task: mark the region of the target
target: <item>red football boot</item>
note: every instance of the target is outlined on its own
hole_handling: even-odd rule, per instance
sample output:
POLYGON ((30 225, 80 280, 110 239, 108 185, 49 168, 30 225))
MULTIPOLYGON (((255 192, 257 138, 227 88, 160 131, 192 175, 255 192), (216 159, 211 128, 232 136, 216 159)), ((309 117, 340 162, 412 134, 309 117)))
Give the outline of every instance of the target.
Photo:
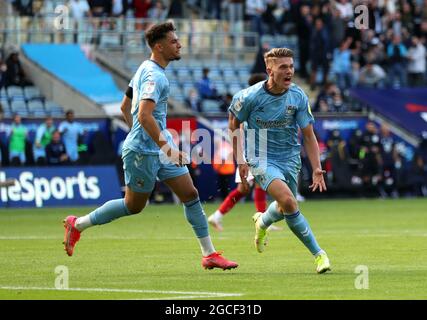
POLYGON ((75 227, 75 225, 77 218, 76 216, 67 216, 65 220, 63 221, 64 223, 65 232, 64 237, 64 249, 66 252, 68 256, 72 256, 76 243, 79 241, 81 233, 75 227))
POLYGON ((224 270, 233 269, 238 267, 237 263, 226 259, 226 258, 222 257, 220 252, 215 252, 207 256, 202 258, 202 267, 206 269, 220 268, 224 270))

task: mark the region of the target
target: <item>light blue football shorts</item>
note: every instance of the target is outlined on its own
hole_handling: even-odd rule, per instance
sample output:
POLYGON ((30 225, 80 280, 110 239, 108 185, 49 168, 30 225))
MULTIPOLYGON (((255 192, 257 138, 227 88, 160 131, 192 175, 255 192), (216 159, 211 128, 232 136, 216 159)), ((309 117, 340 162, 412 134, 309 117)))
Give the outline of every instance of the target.
POLYGON ((150 193, 154 188, 156 182, 156 178, 161 181, 177 177, 189 173, 187 166, 179 167, 171 163, 163 163, 160 159, 159 155, 151 155, 141 154, 129 149, 124 149, 122 154, 125 183, 133 192, 150 193))
POLYGON ((263 190, 267 191, 268 187, 274 179, 279 179, 285 182, 290 189, 294 196, 296 197, 298 185, 298 179, 299 173, 301 169, 301 158, 298 156, 287 159, 282 162, 278 162, 268 161, 266 165, 257 167, 251 167, 250 169, 255 178, 256 182, 261 186, 263 190))

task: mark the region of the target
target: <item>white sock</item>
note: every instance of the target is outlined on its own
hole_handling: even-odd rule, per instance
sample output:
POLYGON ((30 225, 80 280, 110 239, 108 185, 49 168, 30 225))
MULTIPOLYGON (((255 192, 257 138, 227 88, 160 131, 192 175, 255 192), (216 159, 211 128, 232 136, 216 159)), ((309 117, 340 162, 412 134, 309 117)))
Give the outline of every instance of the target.
POLYGON ((215 249, 211 240, 210 236, 208 235, 207 237, 199 238, 198 238, 202 252, 203 257, 204 256, 207 256, 215 252, 215 249))
POLYGON ((92 224, 90 220, 89 214, 86 215, 81 217, 80 217, 76 220, 75 227, 77 230, 81 232, 88 228, 92 226, 92 224))
POLYGON ((223 217, 223 214, 218 210, 216 210, 214 214, 214 219, 218 221, 221 221, 223 217))

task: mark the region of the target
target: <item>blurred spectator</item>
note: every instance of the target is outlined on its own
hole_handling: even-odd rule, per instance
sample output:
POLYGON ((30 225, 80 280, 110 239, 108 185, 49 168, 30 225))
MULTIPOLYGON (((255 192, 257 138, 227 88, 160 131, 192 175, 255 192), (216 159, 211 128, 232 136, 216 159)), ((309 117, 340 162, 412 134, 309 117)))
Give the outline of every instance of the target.
POLYGON ((267 42, 263 42, 261 46, 259 48, 252 68, 251 71, 252 74, 257 73, 266 73, 266 67, 264 58, 264 54, 270 50, 270 44, 267 42))
POLYGON ((202 79, 198 82, 197 87, 199 95, 201 99, 217 99, 217 92, 209 77, 209 68, 203 68, 203 74, 202 79))
POLYGON ((322 19, 320 18, 316 18, 315 23, 313 30, 311 34, 310 49, 311 70, 310 85, 312 90, 314 90, 316 86, 317 78, 317 73, 320 67, 322 70, 322 81, 324 84, 327 80, 329 70, 329 66, 328 55, 330 54, 330 50, 329 43, 330 39, 326 28, 322 19))
MULTIPOLYGON (((7 142, 5 137, 1 137, 1 134, 0 136, 0 166, 3 166, 8 165, 9 161, 8 152, 7 142)), ((1 108, 0 117, 0 128, 3 129, 4 123, 3 124, 4 114, 3 107, 0 102, 0 110, 1 108)), ((7 137, 7 132, 6 135, 7 137)))
POLYGON ((403 27, 401 17, 402 19, 400 12, 395 12, 395 13, 389 16, 388 28, 386 29, 392 30, 394 35, 396 35, 400 37, 402 36, 402 29, 403 27))
POLYGON ((76 20, 78 21, 90 16, 91 16, 91 13, 89 5, 87 1, 88 0, 72 0, 69 2, 69 6, 71 11, 71 17, 76 20))
POLYGON ((395 142, 389 128, 386 124, 382 124, 380 131, 381 154, 381 158, 382 176, 383 174, 382 183, 380 186, 380 194, 384 197, 388 197, 389 193, 393 197, 398 197, 397 186, 397 177, 395 167, 395 163, 397 162, 395 158, 396 154, 395 149, 395 142))
POLYGON ((12 3, 16 11, 17 10, 21 16, 33 16, 33 0, 14 0, 12 3))
POLYGON ((74 113, 71 109, 66 112, 66 121, 61 122, 58 129, 62 136, 63 141, 68 155, 71 162, 77 162, 79 158, 78 149, 78 143, 79 135, 84 134, 84 130, 80 124, 74 121, 74 113))
POLYGON ((251 74, 248 80, 248 85, 251 86, 252 86, 258 83, 259 82, 267 80, 267 74, 264 72, 260 72, 262 73, 255 73, 251 74))
POLYGON ((231 104, 233 97, 233 95, 229 93, 226 93, 223 98, 223 101, 220 107, 221 111, 225 113, 227 112, 229 107, 231 104))
POLYGON ((226 198, 231 188, 231 184, 234 178, 235 174, 235 166, 233 158, 233 151, 231 145, 226 141, 220 138, 214 142, 215 146, 214 153, 213 168, 218 176, 218 190, 220 192, 222 199, 226 198))
POLYGON ((422 196, 427 197, 427 165, 424 161, 422 155, 416 155, 412 163, 409 174, 409 179, 408 183, 412 188, 413 195, 418 196, 422 196))
POLYGON ((232 32, 237 32, 242 30, 237 29, 240 27, 240 23, 243 19, 243 13, 244 1, 242 0, 226 0, 227 11, 228 15, 228 21, 232 32))
POLYGON ((384 83, 386 78, 386 73, 378 64, 374 64, 369 60, 366 65, 360 70, 358 77, 358 85, 362 87, 373 88, 380 88, 384 87, 384 83))
POLYGON ((378 130, 376 126, 372 121, 368 121, 366 125, 366 131, 362 134, 361 145, 359 153, 359 158, 361 162, 362 168, 362 172, 361 172, 363 183, 364 181, 365 186, 376 186, 380 183, 382 179, 381 166, 382 161, 381 156, 381 149, 380 138, 378 134, 378 130))
POLYGON ((382 17, 384 14, 384 8, 382 7, 380 8, 377 0, 373 1, 369 1, 368 5, 369 23, 369 28, 373 30, 377 36, 378 35, 384 32, 384 27, 382 23, 382 17))
POLYGON ((13 85, 20 86, 24 86, 29 85, 32 83, 27 78, 19 60, 19 53, 17 52, 12 52, 9 56, 6 62, 7 66, 6 75, 6 80, 7 86, 13 85))
POLYGON ((324 83, 324 85, 318 95, 316 102, 314 106, 313 111, 320 112, 339 112, 346 111, 347 108, 339 88, 335 84, 331 82, 324 83))
POLYGON ((122 17, 126 16, 126 14, 129 8, 129 1, 127 0, 112 0, 112 12, 111 12, 113 17, 122 17))
POLYGON ((264 0, 265 9, 262 15, 262 19, 263 23, 267 26, 267 34, 273 35, 279 32, 279 24, 275 15, 275 11, 278 7, 278 1, 276 0, 264 0))
POLYGON ((328 18, 329 22, 328 23, 331 34, 331 44, 334 48, 338 47, 340 43, 345 40, 346 23, 344 19, 341 18, 341 16, 340 12, 335 6, 331 6, 330 12, 330 17, 328 18))
POLYGON ((401 87, 405 85, 405 76, 406 72, 405 67, 405 60, 407 56, 407 50, 404 44, 402 43, 400 35, 394 33, 392 43, 388 45, 387 49, 387 53, 389 69, 389 77, 390 85, 396 88, 401 87))
POLYGON ((351 176, 352 176, 349 164, 348 155, 346 148, 346 142, 342 138, 339 130, 333 130, 327 142, 327 144, 329 151, 329 165, 323 166, 326 168, 330 167, 329 170, 328 177, 332 178, 332 181, 337 188, 343 188, 348 187, 351 183, 351 176), (332 173, 332 177, 330 177, 330 173, 332 173))
POLYGON ((193 87, 191 90, 190 88, 189 94, 185 101, 186 104, 188 108, 192 110, 194 112, 202 112, 202 102, 198 94, 197 89, 196 91, 193 87))
POLYGON ((26 146, 26 143, 28 132, 27 128, 22 124, 21 117, 17 114, 13 116, 13 120, 9 134, 8 139, 9 137, 9 153, 10 161, 12 166, 17 166, 25 164, 26 160, 25 150, 26 146))
POLYGON ((148 17, 152 19, 161 20, 165 20, 167 16, 168 12, 165 6, 161 0, 157 0, 154 4, 149 10, 148 13, 148 17))
POLYGON ((420 154, 423 159, 424 163, 426 163, 427 165, 427 132, 421 136, 421 140, 417 150, 417 153, 419 156, 420 154))
MULTIPOLYGON (((299 75, 304 79, 308 78, 307 63, 310 58, 310 47, 311 31, 312 17, 310 14, 310 7, 307 5, 303 5, 300 7, 300 11, 296 18, 296 22, 298 39, 298 45, 300 58, 300 62, 299 75)), ((265 72, 265 64, 264 68, 263 72, 265 72)))
POLYGON ((41 165, 45 164, 46 160, 46 154, 45 150, 47 145, 49 144, 52 139, 52 135, 55 130, 55 127, 53 123, 53 118, 50 116, 48 116, 45 121, 45 122, 40 125, 37 130, 35 139, 34 144, 34 156, 36 164, 41 165))
MULTIPOLYGON (((134 12, 134 17, 137 19, 148 18, 148 12, 152 4, 152 0, 133 0, 134 12)), ((136 30, 144 30, 146 26, 146 24, 145 23, 137 22, 136 25, 136 30)))
POLYGON ((362 137, 363 133, 361 129, 357 129, 355 130, 354 130, 349 139, 348 144, 348 149, 350 158, 358 161, 359 157, 360 147, 362 143, 362 137))
MULTIPOLYGON (((83 133, 82 133, 78 135, 77 143, 78 159, 79 157, 77 164, 81 165, 85 165, 89 163, 91 159, 90 158, 91 156, 89 151, 89 147, 87 143, 85 134, 83 133)), ((110 150, 106 149, 105 154, 106 158, 109 159, 109 151, 110 150)), ((92 151, 95 153, 98 146, 94 146, 92 151)), ((93 143, 97 143, 95 139, 96 135, 96 133, 95 132, 93 143)), ((102 147, 101 145, 98 147, 102 147)), ((111 146, 108 147, 111 148, 111 146)))
POLYGON ((50 165, 68 164, 69 162, 69 158, 64 144, 61 140, 61 135, 59 131, 55 130, 52 135, 52 139, 50 143, 46 146, 45 150, 47 162, 50 165))
POLYGON ((412 40, 412 46, 409 48, 408 53, 409 64, 408 65, 408 82, 409 86, 414 87, 425 86, 426 62, 426 48, 421 42, 419 38, 413 35, 412 40))
POLYGON ((78 30, 81 30, 84 25, 84 19, 92 16, 90 8, 88 3, 87 0, 71 0, 69 3, 69 7, 71 11, 71 16, 73 20, 74 18, 74 42, 78 44, 78 30))
POLYGON ((339 48, 335 48, 333 55, 332 70, 336 77, 338 88, 343 92, 352 86, 353 81, 352 76, 351 52, 349 49, 352 39, 348 38, 341 43, 339 48))
POLYGON ((7 66, 0 58, 0 92, 2 88, 7 86, 7 66))
POLYGON ((263 35, 263 25, 262 16, 266 10, 265 3, 263 0, 246 0, 245 4, 247 5, 245 7, 246 19, 250 21, 250 31, 255 32, 257 32, 260 36, 263 35))
POLYGON ((174 18, 183 18, 183 0, 171 0, 169 6, 167 17, 171 19, 174 18))
POLYGON ((352 19, 353 17, 353 6, 351 2, 347 0, 339 0, 335 2, 335 6, 338 11, 339 11, 340 15, 340 16, 343 20, 348 21, 352 19))
MULTIPOLYGON (((94 165, 109 164, 114 163, 115 159, 115 153, 111 144, 106 138, 104 134, 100 130, 94 133, 91 145, 92 145, 92 153, 88 160, 89 163, 94 165)), ((84 158, 80 154, 80 159, 84 158)))
POLYGON ((106 17, 110 15, 112 7, 112 0, 87 0, 88 3, 90 7, 91 15, 96 18, 106 17))

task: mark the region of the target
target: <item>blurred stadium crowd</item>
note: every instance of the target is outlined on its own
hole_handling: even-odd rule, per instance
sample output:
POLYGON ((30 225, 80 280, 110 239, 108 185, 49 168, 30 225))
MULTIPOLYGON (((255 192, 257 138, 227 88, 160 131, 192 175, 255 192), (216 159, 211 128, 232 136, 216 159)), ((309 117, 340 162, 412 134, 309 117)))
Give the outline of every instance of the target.
MULTIPOLYGON (((211 103, 215 104, 214 110, 225 114, 234 93, 244 87, 250 73, 266 72, 262 54, 279 43, 282 36, 296 36, 296 83, 304 88, 311 97, 313 112, 331 114, 364 111, 363 106, 352 98, 351 92, 353 88, 383 88, 426 87, 427 0, 319 1, 279 0, 104 0, 72 0, 67 3, 72 19, 112 17, 128 19, 143 18, 158 20, 188 18, 185 14, 189 10, 200 19, 230 21, 230 28, 237 32, 242 31, 254 32, 259 35, 258 52, 248 68, 230 64, 231 72, 216 69, 214 64, 197 64, 197 69, 185 70, 171 66, 168 76, 171 82, 171 92, 175 83, 182 88, 182 79, 192 81, 182 91, 184 95, 181 102, 195 115, 205 115, 211 103), (357 20, 360 13, 354 10, 360 5, 367 5, 368 15, 366 20, 357 20), (358 26, 357 23, 366 24, 367 28, 358 26)), ((327 178, 331 191, 356 191, 363 195, 372 194, 383 197, 396 197, 404 195, 427 196, 427 136, 422 137, 421 142, 410 158, 400 143, 395 139, 386 125, 379 127, 373 122, 367 121, 366 128, 354 130, 349 140, 342 138, 339 130, 332 131, 330 137, 323 141, 319 138, 323 166, 327 172, 327 178)), ((2 146, 2 165, 40 165, 66 163, 88 163, 81 160, 85 147, 78 140, 83 133, 78 131, 72 147, 63 144, 66 140, 64 129, 49 127, 50 118, 37 131, 35 141, 28 142, 28 134, 22 127, 20 117, 64 117, 64 112, 62 108, 46 101, 28 79, 19 63, 17 52, 7 54, 3 47, 0 62, 0 90, 1 118, 13 118, 13 123, 2 146), (71 154, 77 150, 77 157, 71 154)), ((10 1, 16 15, 33 17, 42 16, 53 9, 51 1, 23 0, 10 1)), ((303 153, 302 186, 306 186, 310 177, 310 167, 303 153)), ((149 23, 136 23, 135 28, 143 31, 149 23)), ((181 95, 174 94, 175 99, 181 95)))

